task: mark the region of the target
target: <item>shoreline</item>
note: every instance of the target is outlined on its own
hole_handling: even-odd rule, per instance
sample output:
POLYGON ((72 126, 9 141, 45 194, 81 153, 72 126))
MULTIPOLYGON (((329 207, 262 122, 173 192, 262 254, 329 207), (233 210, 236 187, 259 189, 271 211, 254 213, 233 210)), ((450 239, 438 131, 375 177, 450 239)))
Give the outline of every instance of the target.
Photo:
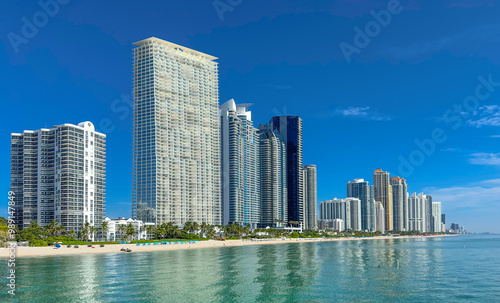
MULTIPOLYGON (((103 247, 97 245, 93 248, 85 246, 81 246, 78 248, 68 248, 64 246, 60 248, 48 247, 22 247, 18 246, 16 249, 16 258, 33 257, 65 256, 70 255, 94 254, 115 253, 128 253, 119 250, 122 248, 131 249, 133 253, 143 252, 164 251, 195 249, 221 247, 232 247, 254 245, 285 244, 288 243, 306 243, 315 242, 348 241, 371 240, 402 239, 409 239, 453 236, 451 235, 434 235, 432 236, 382 236, 353 238, 295 238, 263 240, 229 240, 223 241, 213 240, 201 241, 194 243, 163 245, 142 245, 138 246, 135 244, 108 244, 103 247)), ((0 258, 8 258, 9 254, 8 248, 0 248, 0 258)))

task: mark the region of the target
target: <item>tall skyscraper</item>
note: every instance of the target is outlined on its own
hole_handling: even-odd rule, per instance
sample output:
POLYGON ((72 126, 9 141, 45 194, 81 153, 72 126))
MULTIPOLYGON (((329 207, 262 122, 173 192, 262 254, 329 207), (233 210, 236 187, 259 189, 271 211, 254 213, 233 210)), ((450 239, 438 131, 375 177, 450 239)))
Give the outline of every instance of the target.
POLYGON ((304 224, 303 176, 302 170, 303 164, 302 135, 302 119, 297 116, 280 116, 278 117, 273 117, 269 124, 272 130, 276 130, 286 145, 288 197, 288 221, 296 221, 304 224))
POLYGON ((222 193, 222 200, 223 222, 224 225, 235 223, 245 226, 248 224, 253 228, 257 228, 259 222, 260 212, 260 187, 259 166, 257 129, 253 127, 251 112, 246 109, 252 104, 242 104, 236 105, 235 101, 232 99, 220 106, 221 135, 222 193))
POLYGON ((441 202, 432 202, 432 232, 440 232, 444 231, 442 229, 441 213, 442 211, 441 206, 441 202))
POLYGON ((93 123, 83 122, 77 126, 70 124, 65 124, 33 131, 25 131, 21 133, 12 133, 11 138, 11 189, 15 194, 15 219, 19 230, 28 227, 32 221, 42 226, 47 226, 53 219, 68 230, 79 231, 84 223, 88 222, 92 226, 99 226, 104 218, 105 208, 106 138, 104 134, 95 131, 93 123))
POLYGON ((393 197, 393 228, 398 231, 407 230, 406 224, 407 225, 406 221, 408 216, 408 200, 407 187, 405 179, 398 177, 390 177, 390 184, 392 189, 393 197))
POLYGON ((422 193, 418 194, 414 193, 413 195, 409 197, 409 230, 412 231, 429 232, 427 221, 426 210, 429 200, 430 196, 425 195, 422 193))
POLYGON ((362 230, 372 230, 373 205, 369 205, 374 203, 372 202, 373 197, 371 194, 372 189, 364 179, 355 179, 347 183, 347 197, 351 197, 360 199, 361 203, 361 226, 362 230))
POLYGON ((305 229, 313 229, 317 228, 317 172, 316 165, 307 165, 303 167, 304 178, 303 182, 304 186, 304 225, 305 229))
POLYGON ((385 213, 385 230, 388 231, 393 230, 393 200, 392 188, 390 182, 389 173, 385 172, 380 169, 376 169, 373 176, 374 190, 375 200, 382 203, 385 213))
POLYGON ((187 221, 221 224, 220 177, 220 123, 218 111, 218 75, 217 58, 188 48, 153 37, 135 43, 134 55, 133 104, 133 165, 132 216, 145 222, 161 223, 166 222, 182 225, 187 221))
POLYGON ((258 130, 260 173, 260 194, 261 198, 260 211, 260 227, 283 227, 288 221, 287 177, 286 145, 277 132, 264 125, 260 125, 258 130))
POLYGON ((432 201, 433 203, 432 195, 425 195, 425 231, 427 232, 431 232, 433 228, 432 225, 432 201))

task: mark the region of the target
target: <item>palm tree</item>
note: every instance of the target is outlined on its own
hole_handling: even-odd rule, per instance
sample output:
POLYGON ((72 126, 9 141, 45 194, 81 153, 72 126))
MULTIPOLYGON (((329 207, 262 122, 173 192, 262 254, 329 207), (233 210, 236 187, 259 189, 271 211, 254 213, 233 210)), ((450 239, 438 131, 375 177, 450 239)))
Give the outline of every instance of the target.
POLYGON ((201 231, 201 235, 203 236, 207 231, 209 229, 209 225, 205 222, 202 222, 200 227, 201 231))
POLYGON ((125 231, 127 238, 128 239, 133 236, 136 235, 136 231, 130 222, 127 226, 125 231))
POLYGON ((174 238, 179 238, 182 233, 181 232, 181 231, 177 225, 173 225, 173 227, 171 231, 171 237, 174 238))
POLYGON ((80 231, 81 237, 82 240, 87 241, 89 237, 90 229, 91 226, 90 225, 88 222, 85 222, 85 223, 82 227, 80 231))
POLYGON ((192 227, 193 223, 189 221, 185 222, 184 225, 183 230, 186 232, 190 232, 192 231, 192 227))
POLYGON ((66 230, 66 228, 64 226, 60 225, 58 227, 57 225, 55 230, 58 235, 62 236, 62 235, 67 233, 66 230))
POLYGON ((194 233, 198 234, 199 227, 200 227, 198 223, 197 222, 193 222, 192 226, 193 232, 196 232, 194 233))
POLYGON ((109 230, 109 225, 107 221, 103 221, 100 228, 101 230, 101 240, 104 235, 105 233, 106 235, 106 241, 107 239, 107 233, 109 230))
POLYGON ((154 234, 155 230, 156 229, 154 225, 148 225, 144 228, 146 229, 147 237, 148 238, 150 238, 150 235, 154 234))
POLYGON ((45 230, 49 233, 50 236, 54 236, 56 232, 57 228, 57 222, 54 220, 52 220, 49 225, 45 226, 45 230))
POLYGON ((126 229, 126 226, 122 224, 120 224, 117 229, 118 233, 123 237, 125 233, 126 229))

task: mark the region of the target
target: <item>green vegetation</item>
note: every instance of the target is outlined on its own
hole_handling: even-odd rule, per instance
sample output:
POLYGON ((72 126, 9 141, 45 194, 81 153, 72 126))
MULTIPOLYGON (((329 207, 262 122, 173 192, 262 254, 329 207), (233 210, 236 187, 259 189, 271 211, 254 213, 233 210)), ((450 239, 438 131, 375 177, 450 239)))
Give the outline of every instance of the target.
MULTIPOLYGON (((324 230, 320 231, 312 230, 307 230, 301 233, 295 231, 291 232, 287 230, 274 228, 259 228, 252 231, 249 225, 244 226, 234 223, 225 226, 211 225, 204 223, 186 222, 182 229, 171 222, 165 222, 157 226, 149 225, 145 226, 143 231, 147 233, 149 240, 137 240, 138 233, 132 225, 118 225, 117 230, 122 236, 121 240, 136 243, 168 241, 179 241, 218 239, 223 235, 227 240, 240 239, 260 239, 285 237, 294 238, 329 238, 352 237, 371 237, 383 235, 379 232, 345 231, 324 230)), ((92 226, 88 223, 84 224, 78 233, 74 231, 66 231, 64 227, 57 225, 57 222, 53 221, 43 228, 34 222, 29 226, 16 234, 16 241, 29 241, 29 246, 45 246, 52 245, 56 242, 62 242, 62 245, 111 244, 119 244, 119 241, 104 241, 109 230, 108 222, 104 222, 99 226, 92 226), (90 242, 90 238, 96 238, 102 241, 90 242)), ((6 241, 8 233, 5 218, 0 217, 0 241, 6 241)), ((392 231, 385 234, 394 236, 419 235, 424 235, 428 233, 396 231, 392 231)), ((297 222, 291 222, 290 225, 297 225, 297 222)))

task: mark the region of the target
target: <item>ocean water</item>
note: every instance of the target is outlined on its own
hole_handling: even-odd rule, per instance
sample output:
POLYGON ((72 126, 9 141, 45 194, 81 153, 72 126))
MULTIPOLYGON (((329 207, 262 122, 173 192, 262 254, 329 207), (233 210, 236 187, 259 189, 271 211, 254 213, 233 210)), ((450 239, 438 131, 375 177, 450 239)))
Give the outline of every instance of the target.
POLYGON ((465 236, 452 237, 300 243, 199 249, 175 251, 25 258, 16 260, 16 294, 14 299, 6 293, 7 275, 8 269, 6 259, 0 259, 1 287, 0 302, 220 302, 440 302, 500 302, 500 236, 465 236))

